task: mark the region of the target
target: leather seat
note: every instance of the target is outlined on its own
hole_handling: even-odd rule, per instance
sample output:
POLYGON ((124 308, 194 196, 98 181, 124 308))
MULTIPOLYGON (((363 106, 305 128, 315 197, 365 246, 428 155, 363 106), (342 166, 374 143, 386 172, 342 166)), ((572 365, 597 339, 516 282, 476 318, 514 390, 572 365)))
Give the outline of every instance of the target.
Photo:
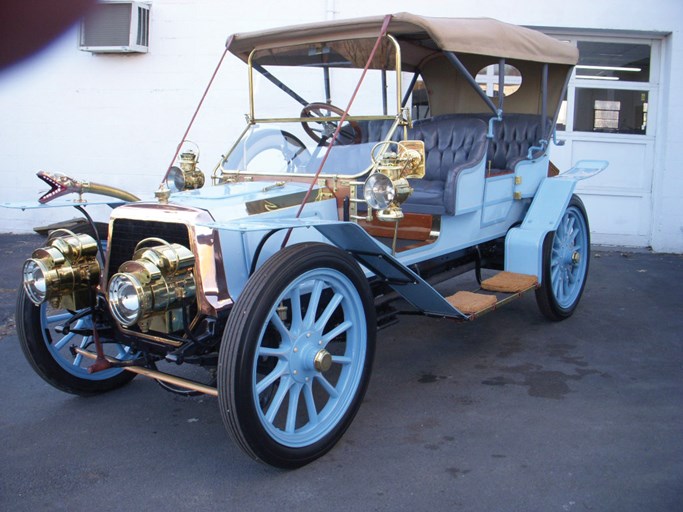
POLYGON ((481 163, 485 155, 487 146, 486 125, 482 120, 452 115, 446 115, 415 122, 409 134, 410 138, 424 141, 426 156, 426 171, 423 179, 409 180, 414 191, 402 208, 408 212, 432 214, 453 214, 455 209, 455 193, 458 175, 463 171, 481 163))

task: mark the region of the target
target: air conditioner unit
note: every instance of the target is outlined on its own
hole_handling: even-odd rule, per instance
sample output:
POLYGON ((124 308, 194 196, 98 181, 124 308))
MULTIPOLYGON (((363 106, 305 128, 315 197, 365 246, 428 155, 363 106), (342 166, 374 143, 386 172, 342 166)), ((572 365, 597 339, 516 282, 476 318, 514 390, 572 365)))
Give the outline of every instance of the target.
POLYGON ((113 2, 99 2, 93 5, 81 22, 79 50, 97 53, 144 53, 148 52, 149 36, 149 22, 150 4, 134 2, 111 1, 113 2))

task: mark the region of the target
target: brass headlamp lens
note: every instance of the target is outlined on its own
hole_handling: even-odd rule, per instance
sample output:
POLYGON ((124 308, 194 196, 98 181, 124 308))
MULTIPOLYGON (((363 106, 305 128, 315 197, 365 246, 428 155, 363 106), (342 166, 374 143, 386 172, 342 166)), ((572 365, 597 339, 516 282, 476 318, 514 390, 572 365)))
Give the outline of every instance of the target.
POLYGON ((170 171, 166 183, 169 189, 173 192, 177 192, 185 190, 185 178, 182 169, 178 168, 180 167, 173 166, 170 171))
POLYGON ((379 173, 373 173, 366 181, 364 187, 364 197, 370 207, 374 209, 382 210, 388 208, 390 204, 394 201, 395 195, 395 189, 391 179, 386 175, 379 173))
POLYGON ((46 275, 48 271, 44 264, 39 261, 33 259, 29 259, 24 263, 23 270, 23 280, 25 290, 29 298, 34 304, 39 305, 45 300, 47 293, 47 282, 46 275))
POLYGON ((114 316, 122 325, 128 326, 134 325, 140 318, 142 313, 142 287, 134 276, 127 274, 116 274, 109 283, 109 304, 111 311, 114 316))

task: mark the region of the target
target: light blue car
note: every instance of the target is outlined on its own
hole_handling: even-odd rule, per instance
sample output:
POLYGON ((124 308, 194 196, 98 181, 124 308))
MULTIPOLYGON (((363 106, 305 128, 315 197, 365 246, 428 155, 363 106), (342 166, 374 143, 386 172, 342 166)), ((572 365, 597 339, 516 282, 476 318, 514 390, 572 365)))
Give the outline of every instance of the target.
POLYGON ((57 229, 25 264, 17 309, 17 327, 23 351, 37 373, 53 386, 70 393, 93 394, 117 388, 141 373, 176 393, 203 393, 216 397, 226 427, 239 446, 253 458, 278 467, 292 468, 308 464, 331 449, 354 419, 370 379, 377 330, 409 313, 469 322, 530 291, 535 293, 541 312, 551 320, 563 320, 574 313, 586 284, 590 251, 589 224, 583 204, 574 193, 576 183, 605 169, 606 161, 584 161, 560 174, 548 156, 569 75, 578 59, 577 48, 534 31, 488 19, 428 18, 405 13, 381 17, 331 21, 230 36, 226 50, 247 64, 249 101, 245 128, 206 179, 198 167, 199 146, 183 139, 158 190, 147 202, 121 190, 60 175, 39 173, 51 188, 38 205, 24 203, 4 206, 27 208, 77 207, 91 223, 82 230, 57 229), (115 204, 105 231, 89 220, 84 204, 115 204), (468 272, 472 279, 457 293, 444 297, 433 285, 468 272), (104 198, 83 200, 87 193, 104 194, 104 198))

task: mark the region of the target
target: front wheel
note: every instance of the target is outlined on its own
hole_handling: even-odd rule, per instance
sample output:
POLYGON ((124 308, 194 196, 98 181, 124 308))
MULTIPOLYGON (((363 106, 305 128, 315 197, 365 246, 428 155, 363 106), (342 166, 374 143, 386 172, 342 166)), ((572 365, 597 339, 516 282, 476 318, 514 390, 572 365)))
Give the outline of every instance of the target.
POLYGON ((572 315, 579 302, 584 289, 589 268, 590 248, 590 238, 589 227, 584 205, 578 196, 573 195, 565 211, 556 231, 547 234, 544 242, 543 253, 542 285, 536 290, 536 299, 541 312, 549 319, 555 321, 563 320, 572 315))
MULTIPOLYGON (((66 392, 79 395, 91 395, 115 389, 129 382, 136 375, 119 368, 112 368, 90 374, 87 369, 93 362, 80 355, 72 355, 70 348, 73 345, 83 349, 92 349, 93 342, 92 329, 92 316, 83 312, 73 312, 66 310, 55 310, 46 303, 36 306, 29 300, 22 285, 18 295, 16 316, 17 332, 21 348, 26 358, 38 375, 54 387, 66 392), (70 327, 69 332, 65 332, 66 324, 70 327)), ((105 354, 123 360, 133 358, 130 348, 117 343, 104 342, 105 354)))
POLYGON ((321 456, 333 447, 351 423, 359 407, 367 387, 374 355, 376 327, 374 306, 367 280, 357 263, 343 251, 327 244, 312 243, 296 245, 279 251, 254 274, 233 307, 224 334, 219 356, 218 377, 219 406, 226 427, 237 444, 251 457, 277 467, 292 468, 303 466, 321 456))

